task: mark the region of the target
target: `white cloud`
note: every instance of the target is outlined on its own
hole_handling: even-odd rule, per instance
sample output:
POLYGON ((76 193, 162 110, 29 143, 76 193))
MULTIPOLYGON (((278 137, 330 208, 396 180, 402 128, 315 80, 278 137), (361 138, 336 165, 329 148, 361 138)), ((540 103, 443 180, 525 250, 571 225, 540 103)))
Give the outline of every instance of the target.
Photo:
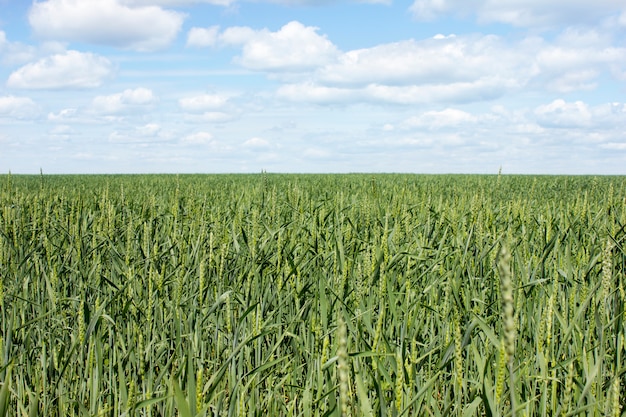
POLYGON ((494 0, 487 0, 479 15, 480 19, 487 22, 498 22, 509 23, 516 26, 549 26, 561 24, 593 23, 612 13, 618 12, 624 8, 624 3, 619 0, 598 0, 591 2, 584 0, 554 0, 550 1, 534 0, 529 0, 513 2, 506 2, 494 0))
POLYGON ((389 85, 372 83, 362 87, 330 87, 313 83, 286 84, 277 90, 277 96, 290 101, 299 102, 310 102, 320 104, 359 102, 406 104, 426 104, 438 102, 450 103, 452 102, 461 103, 494 99, 502 96, 505 92, 516 90, 520 87, 514 80, 502 80, 497 77, 479 79, 472 82, 455 82, 435 84, 411 85, 389 85))
POLYGON ((71 135, 76 134, 74 130, 71 126, 67 125, 57 125, 52 128, 48 133, 52 136, 59 137, 63 137, 65 138, 70 136, 71 135))
POLYGON ((593 110, 595 117, 604 122, 608 124, 615 125, 622 125, 626 120, 626 104, 618 102, 614 102, 596 106, 593 110))
POLYGON ((319 79, 328 84, 364 84, 375 83, 388 85, 431 84, 472 81, 488 76, 510 83, 511 78, 523 82, 532 74, 532 63, 528 59, 528 51, 512 48, 501 38, 495 35, 479 36, 462 36, 438 37, 418 41, 410 40, 380 45, 373 47, 346 52, 334 63, 327 65, 318 72, 319 79))
POLYGON ((441 15, 449 12, 451 6, 449 1, 445 0, 416 0, 409 9, 414 15, 417 18, 421 20, 431 20, 441 15))
POLYGON ((420 115, 411 117, 404 122, 403 125, 410 128, 415 128, 438 129, 448 127, 456 127, 463 124, 474 123, 478 121, 477 117, 467 112, 458 109, 448 108, 441 111, 427 111, 420 115))
MULTIPOLYGON (((237 45, 244 44, 252 40, 256 36, 257 32, 253 29, 249 27, 234 26, 226 29, 219 35, 219 41, 226 45, 231 45, 235 46, 237 45)), ((266 33, 269 31, 265 30, 264 32, 266 33)))
POLYGON ((277 96, 290 101, 299 102, 309 102, 321 104, 328 103, 336 103, 353 101, 359 98, 359 92, 347 88, 329 87, 307 82, 303 83, 282 85, 277 91, 277 96))
POLYGON ((205 94, 183 98, 179 100, 179 105, 183 110, 196 113, 219 109, 223 107, 227 102, 230 96, 217 94, 205 94))
POLYGON ((596 87, 596 80, 602 71, 607 69, 613 72, 620 69, 626 57, 626 48, 613 47, 608 43, 611 41, 593 31, 581 32, 574 32, 567 29, 552 45, 542 41, 538 42, 538 48, 534 60, 537 71, 537 79, 545 81, 546 88, 553 91, 562 92, 568 92, 580 90, 590 90, 596 87))
POLYGON ((0 118, 21 119, 30 119, 39 115, 40 111, 39 106, 31 99, 27 97, 4 96, 0 96, 0 118))
POLYGON ((438 36, 434 38, 419 41, 411 40, 380 45, 370 48, 348 51, 315 72, 312 81, 284 86, 277 91, 279 96, 297 101, 308 100, 315 102, 340 102, 354 99, 370 101, 378 100, 403 104, 437 102, 463 102, 496 98, 507 92, 520 90, 531 77, 534 69, 532 60, 523 48, 513 48, 497 36, 438 36))
POLYGON ((401 41, 345 52, 325 65, 311 71, 307 80, 284 85, 276 91, 279 97, 294 101, 309 101, 315 103, 336 103, 362 100, 404 104, 443 102, 468 102, 495 99, 511 93, 528 90, 567 92, 595 89, 603 72, 617 73, 626 59, 626 48, 610 47, 610 39, 594 31, 568 30, 551 42, 534 36, 512 41, 493 35, 436 36, 430 39, 401 41))
POLYGON ((380 101, 399 104, 426 104, 436 102, 455 102, 460 103, 490 100, 501 96, 508 91, 515 91, 520 87, 515 80, 503 80, 498 77, 486 77, 467 82, 455 82, 435 84, 400 86, 373 84, 366 86, 364 90, 366 98, 370 101, 380 101))
POLYGON ((32 61, 41 56, 46 56, 52 54, 65 52, 65 47, 62 43, 56 42, 43 42, 37 47, 19 42, 12 42, 7 39, 6 32, 0 31, 0 60, 3 64, 11 66, 16 65, 22 65, 32 61))
POLYGON ((492 99, 526 88, 566 92, 595 89, 600 76, 609 69, 619 79, 626 56, 626 48, 611 46, 611 38, 599 31, 578 29, 567 29, 551 42, 535 36, 513 41, 494 35, 437 35, 429 39, 400 41, 341 53, 328 39, 317 34, 317 28, 307 27, 298 22, 292 22, 276 32, 256 31, 246 27, 233 27, 211 36, 210 42, 222 45, 242 45, 242 54, 237 61, 248 68, 266 71, 272 75, 289 71, 301 71, 300 77, 307 75, 305 82, 291 76, 291 83, 278 87, 277 96, 291 100, 319 103, 347 102, 353 100, 380 100, 397 103, 462 102, 492 99))
POLYGON ((562 99, 557 99, 547 104, 538 106, 534 111, 534 115, 537 122, 540 126, 550 128, 558 128, 585 129, 586 132, 591 129, 597 132, 615 130, 621 134, 620 127, 626 125, 626 104, 618 102, 609 103, 593 106, 581 101, 567 102, 562 99))
MULTIPOLYGON (((577 155, 587 155, 594 149, 607 149, 622 150, 625 136, 621 128, 626 121, 626 106, 622 103, 610 103, 594 106, 584 102, 567 102, 563 100, 556 100, 533 109, 507 108, 501 105, 492 106, 491 110, 485 113, 473 111, 474 106, 467 109, 449 108, 439 111, 428 111, 399 122, 381 124, 380 129, 374 132, 380 139, 366 145, 382 154, 389 152, 401 160, 400 149, 404 155, 421 148, 431 155, 441 152, 440 158, 458 161, 467 160, 464 170, 482 167, 486 160, 494 164, 494 173, 499 163, 505 162, 506 168, 511 169, 512 159, 518 160, 516 171, 525 172, 542 172, 552 158, 559 160, 558 168, 552 167, 554 173, 564 170, 568 172, 584 172, 584 168, 577 165, 577 155)), ((588 160, 603 157, 596 155, 589 155, 588 160)))
POLYGON ((255 31, 246 27, 234 27, 226 29, 219 37, 220 41, 225 44, 236 45, 242 44, 242 54, 236 61, 245 67, 256 70, 287 71, 301 71, 317 67, 329 62, 337 56, 338 50, 326 37, 318 34, 318 28, 304 25, 297 21, 293 21, 288 23, 275 33, 266 29, 255 31))
POLYGON ((409 9, 418 20, 431 20, 449 14, 465 16, 475 14, 480 22, 500 22, 522 27, 547 27, 559 24, 593 23, 610 15, 624 10, 624 3, 620 0, 598 0, 591 2, 587 0, 511 0, 507 1, 499 0, 415 0, 409 9))
POLYGON ((36 56, 36 51, 34 47, 15 42, 11 42, 7 40, 5 32, 0 31, 0 56, 3 64, 9 65, 20 64, 31 60, 36 56))
POLYGON ((109 135, 109 142, 135 143, 149 143, 157 141, 161 141, 167 138, 167 135, 162 131, 162 127, 158 124, 154 123, 150 123, 145 125, 136 127, 134 129, 127 131, 115 131, 109 135))
POLYGON ((224 123, 232 120, 237 117, 237 112, 229 102, 233 94, 203 94, 181 98, 178 102, 180 108, 185 112, 184 117, 185 121, 193 123, 224 123))
POLYGON ((197 145, 202 145, 209 144, 213 143, 214 139, 212 134, 208 132, 200 131, 202 132, 197 132, 186 136, 181 139, 181 143, 197 145))
POLYGON ((573 103, 568 103, 561 99, 558 99, 546 105, 538 106, 535 110, 535 114, 540 125, 546 127, 587 127, 591 125, 592 121, 592 113, 586 104, 580 100, 573 103))
POLYGON ((221 6, 227 6, 235 2, 237 0, 121 0, 121 4, 126 4, 132 6, 144 6, 148 5, 171 6, 183 6, 195 4, 200 3, 207 4, 211 4, 221 6))
POLYGON ((154 123, 150 123, 136 129, 136 131, 140 136, 149 137, 156 136, 161 130, 161 126, 158 124, 154 123))
POLYGON ((67 108, 61 110, 57 113, 49 113, 47 117, 48 121, 55 122, 65 123, 71 121, 75 121, 78 111, 76 108, 67 108))
POLYGON ((611 142, 604 144, 600 145, 601 148, 612 150, 622 151, 626 151, 626 142, 611 142))
POLYGON ((86 1, 82 0, 49 0, 33 3, 28 16, 31 25, 35 33, 42 38, 59 40, 84 42, 145 51, 159 49, 168 45, 174 40, 182 25, 185 16, 180 13, 163 9, 153 5, 130 7, 115 0, 86 1))
POLYGON ((204 28, 194 27, 190 29, 188 33, 186 46, 190 47, 207 47, 214 46, 218 43, 218 38, 219 26, 211 26, 213 27, 204 28))
POLYGON ((431 71, 436 70, 436 66, 429 63, 432 57, 427 49, 431 49, 441 57, 441 48, 437 47, 431 48, 423 48, 424 43, 417 44, 414 40, 380 45, 375 47, 350 51, 341 55, 336 63, 331 63, 319 71, 319 79, 329 84, 359 84, 375 82, 390 83, 399 83, 406 84, 437 75, 431 71))
POLYGON ((270 147, 270 144, 268 140, 261 138, 257 137, 253 137, 245 141, 243 144, 244 147, 257 150, 266 149, 270 147))
MULTIPOLYGON (((489 112, 464 111, 457 109, 447 109, 443 111, 433 111, 402 121, 394 132, 380 133, 388 139, 388 147, 398 147, 408 152, 416 148, 423 149, 427 154, 436 155, 433 160, 445 160, 457 162, 466 159, 470 160, 461 171, 456 171, 458 167, 454 167, 455 172, 463 172, 463 169, 481 170, 489 160, 495 173, 502 159, 508 160, 517 153, 516 148, 521 146, 524 152, 531 154, 541 148, 553 133, 539 128, 527 119, 525 114, 519 119, 516 110, 508 111, 506 115, 489 112)), ((562 130, 559 134, 559 140, 565 140, 562 130)), ((453 162, 446 170, 455 165, 453 162)))
POLYGON ((566 72, 560 76, 555 77, 553 81, 547 85, 547 90, 554 91, 561 93, 566 93, 574 91, 592 90, 596 88, 598 84, 595 81, 599 74, 599 71, 591 69, 586 70, 572 71, 566 72))
POLYGON ((105 96, 98 96, 93 100, 92 109, 98 113, 109 114, 116 114, 124 112, 150 109, 158 100, 151 89, 141 88, 135 89, 127 89, 121 93, 105 96))
POLYGON ((215 111, 212 111, 199 114, 186 114, 184 118, 185 121, 193 123, 221 123, 225 122, 230 121, 236 118, 236 115, 230 113, 215 111))
POLYGON ((89 53, 84 53, 76 51, 67 51, 67 52, 50 56, 24 66, 12 73, 7 82, 7 86, 12 88, 33 89, 90 88, 98 87, 113 74, 113 66, 108 59, 89 53))

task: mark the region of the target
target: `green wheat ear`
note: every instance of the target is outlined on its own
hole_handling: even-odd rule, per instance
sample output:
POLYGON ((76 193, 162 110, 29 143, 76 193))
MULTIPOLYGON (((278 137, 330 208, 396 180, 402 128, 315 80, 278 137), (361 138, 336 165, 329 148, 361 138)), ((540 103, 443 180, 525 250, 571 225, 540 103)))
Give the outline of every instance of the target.
POLYGON ((618 417, 621 415, 620 394, 620 378, 614 376, 613 382, 611 386, 611 390, 610 395, 612 397, 611 405, 612 417, 618 417))
POLYGON ((502 313, 504 335, 506 352, 508 361, 512 361, 515 350, 515 341, 516 331, 514 317, 514 309, 513 290, 512 275, 510 265, 511 256, 506 247, 502 245, 498 257, 498 268, 501 280, 500 287, 501 291, 502 313))
POLYGON ((509 387, 511 399, 511 406, 512 414, 515 414, 514 378, 513 365, 513 361, 515 352, 516 332, 514 310, 513 287, 513 280, 511 268, 511 256, 507 248, 503 245, 499 251, 497 264, 500 275, 500 284, 502 308, 502 312, 504 345, 509 371, 509 387))
POLYGON ((609 301, 609 296, 611 292, 613 283, 612 268, 612 260, 611 258, 613 246, 612 240, 608 238, 602 252, 601 286, 602 288, 600 306, 599 310, 601 319, 606 320, 606 311, 609 301))
POLYGON ((337 351, 338 363, 337 369, 339 382, 339 394, 341 416, 348 416, 350 408, 350 396, 349 373, 349 365, 347 328, 341 312, 340 311, 338 319, 337 337, 338 341, 338 347, 337 351))

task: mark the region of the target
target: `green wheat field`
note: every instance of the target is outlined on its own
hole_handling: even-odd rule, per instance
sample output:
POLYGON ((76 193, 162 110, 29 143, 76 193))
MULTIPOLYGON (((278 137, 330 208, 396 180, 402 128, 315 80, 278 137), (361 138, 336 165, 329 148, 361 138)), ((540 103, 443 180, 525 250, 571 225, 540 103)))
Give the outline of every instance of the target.
POLYGON ((626 177, 478 175, 297 175, 260 173, 247 175, 194 175, 0 176, 0 416, 25 416, 615 416, 626 415, 626 323, 624 319, 626 268, 626 177))

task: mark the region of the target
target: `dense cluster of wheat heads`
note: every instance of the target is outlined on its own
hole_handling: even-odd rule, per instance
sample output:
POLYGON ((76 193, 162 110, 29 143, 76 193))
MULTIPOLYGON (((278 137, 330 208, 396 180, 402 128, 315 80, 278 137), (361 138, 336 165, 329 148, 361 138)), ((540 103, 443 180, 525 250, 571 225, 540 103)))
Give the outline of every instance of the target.
POLYGON ((400 175, 257 175, 119 176, 1 176, 0 185, 0 416, 321 416, 514 415, 525 416, 622 415, 626 405, 625 362, 626 179, 622 177, 434 176, 400 175))

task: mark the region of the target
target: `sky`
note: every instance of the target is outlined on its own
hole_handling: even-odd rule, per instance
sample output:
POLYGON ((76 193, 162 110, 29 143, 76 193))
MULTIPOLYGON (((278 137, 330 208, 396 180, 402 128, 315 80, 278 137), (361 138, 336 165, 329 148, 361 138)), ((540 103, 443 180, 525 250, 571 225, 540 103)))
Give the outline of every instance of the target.
POLYGON ((338 172, 489 173, 626 175, 626 2, 619 0, 171 0, 0 0, 0 173, 141 173, 338 172))

